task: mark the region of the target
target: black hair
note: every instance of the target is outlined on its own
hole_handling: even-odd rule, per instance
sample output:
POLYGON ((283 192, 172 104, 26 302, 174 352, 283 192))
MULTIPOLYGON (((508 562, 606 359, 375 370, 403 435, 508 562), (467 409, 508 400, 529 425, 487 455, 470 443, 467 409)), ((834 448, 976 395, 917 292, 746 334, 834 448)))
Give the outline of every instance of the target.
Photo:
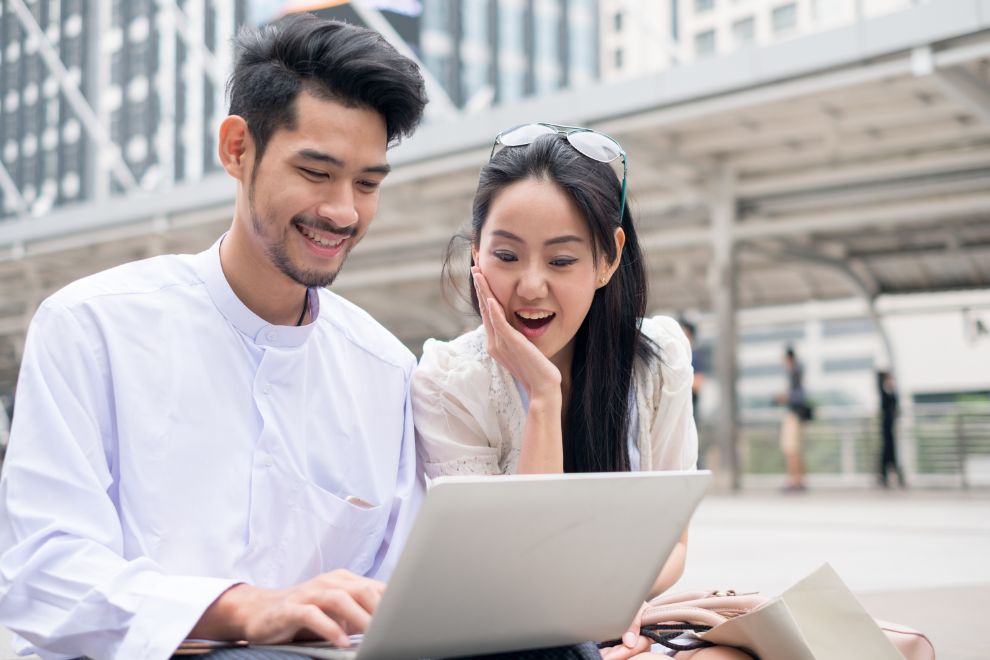
POLYGON ((350 107, 369 108, 379 113, 385 120, 388 146, 413 132, 420 121, 427 100, 422 75, 414 62, 396 51, 380 34, 369 29, 338 21, 320 19, 312 14, 295 14, 260 28, 242 28, 235 40, 236 59, 233 72, 227 86, 229 114, 244 117, 256 147, 256 162, 260 161, 271 137, 279 128, 292 129, 296 126, 296 98, 303 89, 319 98, 338 102, 350 107))
POLYGON ((789 359, 796 360, 796 354, 794 348, 788 345, 785 350, 785 356, 789 359))
MULTIPOLYGON (((628 203, 619 222, 621 184, 611 167, 583 155, 572 147, 563 135, 540 136, 529 145, 503 148, 482 170, 473 206, 470 241, 476 246, 493 201, 500 192, 513 183, 528 179, 546 180, 555 184, 571 199, 587 222, 592 236, 592 253, 597 263, 600 258, 613 264, 618 256, 614 233, 620 226, 625 234, 625 244, 619 264, 608 283, 596 290, 590 308, 575 337, 569 401, 564 402, 564 472, 626 471, 630 469, 627 437, 630 425, 630 399, 635 364, 659 358, 659 348, 641 333, 639 326, 647 305, 647 279, 641 252, 628 203)), ((478 312, 478 302, 473 286, 469 285, 472 306, 478 312)))

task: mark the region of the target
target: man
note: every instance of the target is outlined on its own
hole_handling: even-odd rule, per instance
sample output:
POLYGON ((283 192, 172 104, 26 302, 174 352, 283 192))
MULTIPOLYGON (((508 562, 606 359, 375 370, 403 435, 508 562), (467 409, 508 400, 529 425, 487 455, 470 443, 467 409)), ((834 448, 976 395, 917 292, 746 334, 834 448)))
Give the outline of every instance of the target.
POLYGON ((879 466, 879 485, 884 488, 889 488, 889 470, 893 470, 897 477, 899 486, 905 488, 906 484, 903 471, 897 459, 897 447, 895 429, 899 406, 897 392, 894 386, 893 376, 890 371, 883 370, 877 372, 878 393, 880 402, 881 424, 881 448, 879 466))
POLYGON ((416 473, 408 386, 415 358, 368 315, 327 290, 351 249, 361 240, 376 211, 379 187, 388 172, 386 148, 415 129, 426 101, 419 69, 372 31, 302 15, 256 32, 242 33, 230 87, 230 113, 219 129, 219 155, 224 168, 238 183, 230 231, 200 255, 164 256, 126 265, 76 281, 43 302, 31 324, 21 368, 15 422, 0 490, 0 622, 17 632, 16 648, 48 657, 167 658, 186 636, 276 642, 293 639, 300 631, 346 644, 346 634, 365 629, 422 494, 416 473))

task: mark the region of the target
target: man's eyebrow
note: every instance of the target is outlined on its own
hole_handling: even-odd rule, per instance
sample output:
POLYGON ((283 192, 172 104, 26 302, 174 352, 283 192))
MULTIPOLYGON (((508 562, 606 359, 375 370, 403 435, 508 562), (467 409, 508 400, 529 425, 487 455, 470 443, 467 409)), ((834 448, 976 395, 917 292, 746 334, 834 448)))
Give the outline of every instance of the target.
MULTIPOLYGON (((548 246, 572 242, 584 242, 584 239, 575 235, 562 235, 564 236, 555 237, 544 242, 544 246, 548 246)), ((497 236, 520 243, 524 242, 522 238, 508 231, 499 229, 492 232, 492 236, 497 236)))
MULTIPOLYGON (((297 155, 308 160, 312 160, 332 165, 336 167, 344 167, 344 161, 328 153, 309 148, 305 148, 298 151, 297 155)), ((363 168, 362 171, 366 173, 377 173, 385 175, 391 171, 391 166, 384 162, 383 164, 370 166, 363 168)))

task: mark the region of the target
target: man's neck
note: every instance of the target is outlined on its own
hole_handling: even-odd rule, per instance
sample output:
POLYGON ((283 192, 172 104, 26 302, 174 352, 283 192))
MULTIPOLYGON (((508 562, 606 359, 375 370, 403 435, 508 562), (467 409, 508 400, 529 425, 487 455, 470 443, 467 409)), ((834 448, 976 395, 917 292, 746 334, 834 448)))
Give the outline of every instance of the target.
POLYGON ((223 273, 232 290, 245 306, 267 322, 277 325, 296 325, 307 294, 305 287, 291 279, 263 256, 256 255, 249 242, 252 238, 235 222, 220 246, 220 259, 223 273))

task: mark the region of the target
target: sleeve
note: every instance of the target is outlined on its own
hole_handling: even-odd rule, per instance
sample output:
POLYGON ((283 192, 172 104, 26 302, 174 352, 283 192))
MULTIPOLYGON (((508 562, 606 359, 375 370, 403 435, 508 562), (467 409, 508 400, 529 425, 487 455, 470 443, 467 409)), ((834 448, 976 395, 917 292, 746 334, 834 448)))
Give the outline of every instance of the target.
POLYGON ((448 344, 431 340, 426 343, 420 364, 413 376, 412 399, 418 449, 426 475, 431 478, 446 475, 501 474, 499 451, 489 438, 498 432, 497 422, 493 417, 494 406, 489 399, 489 377, 480 361, 455 353, 448 344))
POLYGON ((20 373, 11 441, 0 483, 0 621, 17 633, 18 652, 42 651, 45 657, 167 658, 196 623, 204 610, 235 581, 168 574, 147 557, 125 558, 120 515, 114 497, 115 444, 111 375, 95 323, 83 324, 70 310, 48 301, 41 308, 30 326, 20 373))
POLYGON ((378 552, 369 576, 380 580, 387 581, 395 567, 420 505, 425 491, 423 472, 417 457, 411 398, 413 364, 407 372, 405 393, 403 435, 401 442, 400 457, 394 497, 383 543, 378 552))
POLYGON ((659 377, 660 387, 656 388, 652 403, 653 413, 650 427, 651 461, 650 470, 696 470, 698 451, 698 438, 693 412, 692 395, 693 370, 691 362, 692 353, 689 341, 677 321, 667 316, 644 320, 643 331, 660 349, 659 377))

